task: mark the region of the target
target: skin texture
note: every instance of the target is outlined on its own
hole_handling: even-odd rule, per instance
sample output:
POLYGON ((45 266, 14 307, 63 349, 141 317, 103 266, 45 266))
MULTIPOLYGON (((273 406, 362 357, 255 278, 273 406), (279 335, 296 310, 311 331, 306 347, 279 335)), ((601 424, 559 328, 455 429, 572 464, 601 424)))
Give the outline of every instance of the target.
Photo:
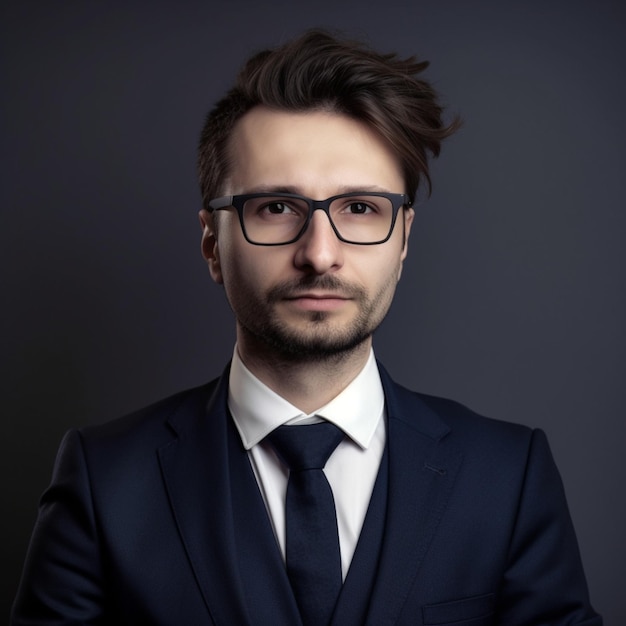
MULTIPOLYGON (((316 211, 306 232, 296 243, 272 247, 255 246, 244 239, 235 209, 212 214, 201 210, 202 252, 213 280, 222 285, 237 321, 237 342, 239 354, 249 369, 270 387, 304 411, 314 411, 338 394, 362 368, 371 348, 372 333, 388 312, 407 252, 407 241, 414 213, 412 209, 401 210, 389 241, 369 247, 343 243, 337 239, 325 213, 316 211), (217 235, 214 220, 219 220, 217 235)), ((231 140, 232 169, 223 191, 225 195, 267 191, 292 192, 318 199, 351 191, 371 191, 406 192, 401 167, 391 147, 362 123, 337 113, 322 111, 292 113, 257 106, 238 121, 231 140)))

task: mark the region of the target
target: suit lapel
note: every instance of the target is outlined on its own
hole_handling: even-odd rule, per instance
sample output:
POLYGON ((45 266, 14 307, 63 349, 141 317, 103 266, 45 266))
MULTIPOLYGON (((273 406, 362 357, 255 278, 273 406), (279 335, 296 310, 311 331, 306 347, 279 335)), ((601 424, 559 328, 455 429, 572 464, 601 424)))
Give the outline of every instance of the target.
POLYGON ((168 420, 177 436, 171 443, 159 450, 159 457, 170 502, 185 549, 211 617, 219 625, 271 623, 277 626, 292 626, 301 622, 297 608, 267 513, 248 458, 227 408, 228 368, 212 391, 192 406, 184 406, 168 420))
POLYGON ((178 436, 158 451, 163 475, 174 516, 188 557, 209 612, 216 625, 250 624, 237 564, 233 527, 227 439, 227 401, 228 369, 210 396, 204 396, 204 403, 197 400, 193 406, 183 405, 168 422, 178 436))
POLYGON ((379 470, 357 546, 331 622, 332 626, 343 626, 347 624, 365 624, 371 595, 378 573, 378 563, 383 539, 385 532, 385 521, 387 506, 388 482, 388 448, 385 447, 379 470))
POLYGON ((271 624, 275 626, 297 626, 301 621, 294 595, 286 571, 283 559, 271 525, 269 517, 248 457, 232 419, 229 419, 229 428, 230 470, 235 541, 240 574, 252 624, 271 624))
POLYGON ((445 438, 449 431, 448 426, 414 394, 393 383, 384 369, 379 364, 385 395, 388 420, 389 487, 385 534, 380 557, 378 573, 369 608, 367 624, 392 624, 396 623, 444 512, 461 462, 461 454, 446 444, 445 438))

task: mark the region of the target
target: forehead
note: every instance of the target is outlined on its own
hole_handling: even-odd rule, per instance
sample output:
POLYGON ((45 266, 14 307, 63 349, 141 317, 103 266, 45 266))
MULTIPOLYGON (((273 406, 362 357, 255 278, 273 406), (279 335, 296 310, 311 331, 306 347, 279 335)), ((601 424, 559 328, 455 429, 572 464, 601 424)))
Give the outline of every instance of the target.
POLYGON ((246 113, 235 126, 230 145, 231 168, 226 194, 234 194, 277 189, 289 190, 316 198, 326 197, 347 190, 376 188, 394 192, 405 192, 400 162, 393 148, 364 123, 339 113, 324 111, 290 112, 274 110, 259 106, 246 113))

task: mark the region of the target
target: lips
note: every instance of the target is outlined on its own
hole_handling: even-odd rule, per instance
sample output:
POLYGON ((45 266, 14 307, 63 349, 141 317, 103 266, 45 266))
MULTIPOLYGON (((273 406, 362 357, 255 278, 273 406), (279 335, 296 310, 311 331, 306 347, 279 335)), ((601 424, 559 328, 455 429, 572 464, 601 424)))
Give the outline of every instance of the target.
POLYGON ((295 303, 304 301, 321 303, 326 302, 344 303, 348 301, 364 301, 366 297, 365 290, 359 285, 345 281, 331 275, 305 277, 285 281, 276 285, 267 292, 267 300, 269 304, 288 303, 295 303))
POLYGON ((287 297, 286 301, 292 304, 297 308, 309 311, 331 311, 342 307, 350 299, 341 294, 333 293, 317 293, 303 292, 305 293, 293 294, 287 297))
POLYGON ((287 295, 285 299, 290 300, 306 299, 319 300, 333 299, 334 300, 347 300, 351 298, 342 294, 331 292, 333 293, 318 293, 305 292, 301 293, 287 295))

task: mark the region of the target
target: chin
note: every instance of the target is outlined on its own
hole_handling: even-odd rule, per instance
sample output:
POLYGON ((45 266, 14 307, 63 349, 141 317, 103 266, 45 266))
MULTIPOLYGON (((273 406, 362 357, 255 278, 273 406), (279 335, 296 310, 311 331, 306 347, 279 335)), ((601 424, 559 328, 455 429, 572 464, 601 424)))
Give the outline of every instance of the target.
MULTIPOLYGON (((352 327, 350 330, 344 330, 333 329, 326 326, 308 332, 282 328, 267 329, 259 338, 267 344, 272 351, 279 353, 282 357, 292 360, 323 360, 331 358, 346 356, 370 339, 372 332, 352 327)), ((326 317, 324 313, 315 314, 317 316, 326 317)))

